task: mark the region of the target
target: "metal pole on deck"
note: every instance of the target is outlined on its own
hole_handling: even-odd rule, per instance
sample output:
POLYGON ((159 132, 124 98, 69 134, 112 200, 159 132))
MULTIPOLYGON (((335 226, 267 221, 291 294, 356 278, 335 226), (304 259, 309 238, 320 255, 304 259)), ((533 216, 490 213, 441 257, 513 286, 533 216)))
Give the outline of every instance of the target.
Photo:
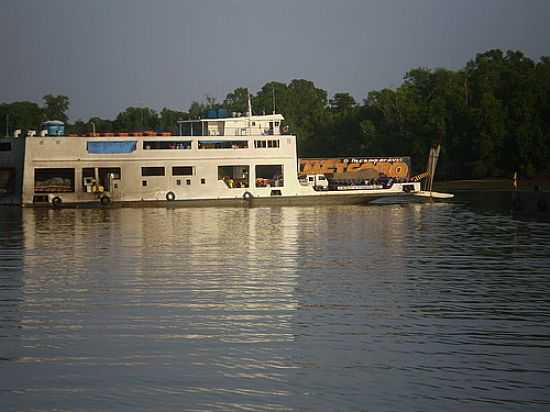
POLYGON ((9 113, 7 113, 6 116, 6 129, 5 136, 8 137, 9 135, 9 113))

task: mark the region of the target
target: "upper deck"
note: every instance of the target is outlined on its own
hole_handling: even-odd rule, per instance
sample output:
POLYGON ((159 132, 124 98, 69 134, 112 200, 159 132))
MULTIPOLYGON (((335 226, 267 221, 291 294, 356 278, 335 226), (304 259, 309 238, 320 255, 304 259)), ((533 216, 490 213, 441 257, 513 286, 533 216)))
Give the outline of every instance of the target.
POLYGON ((281 124, 284 119, 282 115, 278 114, 266 115, 254 115, 242 116, 236 114, 232 117, 216 117, 212 116, 205 119, 177 121, 178 135, 183 136, 245 136, 258 135, 262 136, 277 135, 281 135, 281 124))
POLYGON ((35 161, 42 161, 51 162, 61 160, 69 160, 90 161, 104 159, 133 159, 137 160, 186 158, 190 159, 239 158, 268 158, 275 157, 296 158, 296 150, 295 137, 290 135, 210 136, 156 136, 69 136, 47 137, 25 137, 27 157, 35 161))
POLYGON ((130 159, 211 158, 263 158, 276 157, 291 158, 296 156, 295 136, 281 133, 281 122, 285 119, 279 114, 268 115, 242 116, 219 118, 211 118, 183 121, 178 121, 176 135, 165 132, 146 132, 92 133, 85 136, 69 135, 47 135, 43 132, 38 136, 32 134, 22 138, 27 141, 27 153, 33 161, 84 160, 91 160, 123 158, 130 159))

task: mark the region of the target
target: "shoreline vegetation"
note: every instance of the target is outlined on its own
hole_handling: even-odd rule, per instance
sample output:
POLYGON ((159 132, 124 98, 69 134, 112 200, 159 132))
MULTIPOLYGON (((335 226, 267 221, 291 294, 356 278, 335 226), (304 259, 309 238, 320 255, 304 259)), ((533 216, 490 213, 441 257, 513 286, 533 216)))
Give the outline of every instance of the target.
MULTIPOLYGON (((477 191, 481 192, 498 191, 510 192, 514 191, 512 178, 486 178, 484 179, 437 180, 434 181, 434 191, 459 192, 464 192, 468 191, 472 192, 477 191)), ((550 192, 550 177, 536 177, 532 178, 519 180, 517 190, 523 192, 550 192)))
MULTIPOLYGON (((268 82, 255 94, 251 95, 254 114, 271 113, 274 109, 274 96, 277 112, 283 114, 289 133, 297 135, 298 157, 364 157, 411 156, 414 175, 423 172, 430 147, 439 142, 442 146, 435 186, 448 188, 477 187, 511 190, 511 177, 516 171, 520 179, 520 186, 538 176, 550 176, 550 57, 542 57, 536 62, 519 51, 490 50, 479 54, 461 69, 451 70, 440 68, 415 68, 406 73, 400 86, 373 91, 359 103, 348 92, 337 92, 330 99, 327 92, 308 80, 296 79, 286 83, 274 81, 268 82)), ((222 109, 229 113, 246 113, 249 90, 241 87, 227 94, 221 103, 209 96, 202 102, 193 102, 188 110, 175 110, 167 108, 157 111, 147 107, 129 107, 111 120, 94 116, 87 120, 70 121, 67 116, 70 101, 67 96, 46 94, 43 105, 27 101, 0 104, 0 134, 13 135, 14 129, 37 130, 43 120, 60 120, 66 122, 66 134, 114 133, 150 130, 175 133, 176 120, 205 117, 209 111, 222 109)), ((544 183, 542 187, 548 189, 550 184, 544 183)))

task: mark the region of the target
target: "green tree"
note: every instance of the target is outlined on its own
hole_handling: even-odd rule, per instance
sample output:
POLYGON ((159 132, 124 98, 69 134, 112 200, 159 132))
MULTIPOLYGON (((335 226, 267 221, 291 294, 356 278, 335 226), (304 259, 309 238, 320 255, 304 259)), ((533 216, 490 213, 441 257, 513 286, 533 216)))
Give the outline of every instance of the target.
POLYGON ((157 113, 152 108, 128 107, 125 111, 118 114, 113 124, 113 128, 115 132, 133 131, 156 130, 159 125, 159 118, 157 113))
POLYGON ((327 93, 326 91, 316 87, 313 82, 302 79, 296 79, 291 81, 288 87, 288 105, 287 112, 285 117, 292 132, 296 134, 298 139, 298 146, 303 154, 307 155, 312 152, 316 151, 315 132, 319 130, 319 126, 322 120, 326 115, 328 110, 327 93))
POLYGON ((331 111, 336 112, 348 112, 355 108, 356 104, 355 99, 348 93, 335 93, 333 97, 329 102, 331 111))
POLYGON ((265 84, 257 94, 257 95, 252 98, 253 111, 257 113, 272 113, 273 111, 285 115, 293 108, 290 107, 288 86, 284 83, 272 81, 265 84))
POLYGON ((43 98, 45 105, 44 111, 46 119, 44 120, 57 120, 65 122, 69 119, 66 114, 69 108, 69 99, 67 96, 59 95, 55 95, 47 94, 43 98))
POLYGON ((89 119, 89 120, 86 124, 85 130, 81 134, 91 133, 95 130, 96 133, 109 133, 114 131, 113 121, 106 119, 101 118, 96 116, 89 119))
POLYGON ((231 113, 235 112, 246 113, 248 110, 248 96, 249 94, 248 89, 240 87, 236 89, 232 92, 228 94, 224 100, 223 105, 224 109, 231 113))
POLYGON ((171 131, 173 134, 177 129, 177 121, 181 120, 185 120, 189 119, 189 114, 185 112, 173 110, 167 108, 163 108, 160 113, 159 122, 159 129, 163 131, 171 131))
POLYGON ((44 115, 43 109, 39 107, 36 103, 25 101, 20 101, 7 104, 0 104, 0 121, 1 131, 0 135, 6 134, 6 125, 7 127, 7 134, 12 135, 15 129, 30 130, 28 129, 38 130, 43 119, 44 115))
POLYGON ((205 102, 201 102, 193 101, 190 107, 189 112, 189 117, 193 119, 206 116, 208 111, 213 110, 217 110, 223 107, 222 105, 216 101, 214 97, 207 95, 205 97, 205 102))

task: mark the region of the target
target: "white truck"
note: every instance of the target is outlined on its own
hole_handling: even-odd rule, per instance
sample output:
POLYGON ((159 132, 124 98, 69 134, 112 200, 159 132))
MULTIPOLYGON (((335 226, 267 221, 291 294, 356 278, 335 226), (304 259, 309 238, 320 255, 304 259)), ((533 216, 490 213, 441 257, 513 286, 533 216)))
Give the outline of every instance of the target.
POLYGON ((305 186, 312 186, 316 190, 320 190, 324 191, 328 190, 329 186, 328 180, 324 174, 316 174, 312 175, 307 175, 304 177, 300 178, 300 183, 305 186))

